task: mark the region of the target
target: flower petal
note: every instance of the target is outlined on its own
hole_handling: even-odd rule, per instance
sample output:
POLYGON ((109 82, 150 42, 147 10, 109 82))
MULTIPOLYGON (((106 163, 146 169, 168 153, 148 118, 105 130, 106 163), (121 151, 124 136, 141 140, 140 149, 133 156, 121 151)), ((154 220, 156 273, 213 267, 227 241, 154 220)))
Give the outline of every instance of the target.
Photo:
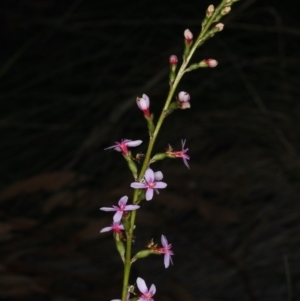
POLYGON ((150 288, 149 293, 151 293, 153 296, 156 292, 156 288, 154 284, 152 284, 150 288))
POLYGON ((154 180, 154 173, 152 169, 148 168, 145 173, 144 178, 145 178, 147 182, 153 182, 154 180))
POLYGON ((155 188, 163 189, 163 188, 167 187, 167 184, 164 182, 156 182, 155 184, 155 188))
POLYGON ((112 230, 112 227, 107 227, 103 228, 100 232, 100 233, 107 232, 112 230))
POLYGON ((148 188, 146 192, 146 200, 148 201, 152 200, 153 196, 153 189, 149 188, 148 188))
POLYGON ((120 199, 118 203, 118 204, 121 208, 122 205, 126 205, 126 204, 128 200, 128 196, 124 196, 121 198, 120 199))
POLYGON ((141 293, 142 292, 143 294, 147 294, 148 293, 148 289, 145 282, 142 278, 138 277, 136 283, 137 281, 137 285, 141 293))
POLYGON ((164 262, 165 268, 168 268, 170 263, 170 254, 169 253, 165 253, 164 258, 164 262))
POLYGON ((146 183, 134 182, 129 185, 133 188, 137 189, 141 188, 145 188, 148 187, 144 184, 146 183))
POLYGON ((114 208, 106 207, 103 207, 99 208, 100 210, 105 211, 116 211, 116 209, 114 208))
POLYGON ((155 181, 159 181, 163 179, 163 175, 161 171, 156 171, 158 172, 154 172, 154 177, 155 181))
POLYGON ((123 215, 123 211, 117 211, 114 216, 113 219, 114 223, 117 223, 121 221, 123 215))
POLYGON ((163 235, 162 234, 161 239, 162 246, 166 248, 167 246, 168 248, 168 242, 165 236, 163 235))
POLYGON ((126 142, 126 145, 129 147, 134 147, 139 145, 144 141, 140 140, 134 140, 136 141, 132 141, 126 142))
POLYGON ((128 205, 125 207, 125 211, 127 211, 136 210, 140 208, 140 206, 138 205, 128 205))

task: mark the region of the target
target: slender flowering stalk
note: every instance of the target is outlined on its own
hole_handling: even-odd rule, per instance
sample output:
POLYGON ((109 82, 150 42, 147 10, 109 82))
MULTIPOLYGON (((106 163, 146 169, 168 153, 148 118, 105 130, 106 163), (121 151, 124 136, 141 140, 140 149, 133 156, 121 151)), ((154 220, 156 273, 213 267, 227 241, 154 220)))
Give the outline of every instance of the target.
POLYGON ((138 277, 137 280, 137 285, 139 289, 142 294, 137 300, 138 301, 154 301, 153 297, 156 291, 156 288, 154 284, 153 283, 148 291, 148 289, 145 282, 142 278, 138 277))
POLYGON ((139 146, 142 142, 142 140, 136 140, 134 141, 126 139, 122 139, 121 142, 115 142, 115 145, 105 148, 105 150, 114 148, 113 149, 119 152, 122 152, 125 156, 128 155, 129 152, 128 147, 134 147, 139 146))
POLYGON ((120 206, 112 206, 112 208, 108 207, 101 207, 100 210, 105 211, 116 211, 116 212, 113 218, 114 222, 115 223, 119 222, 122 218, 122 217, 126 210, 127 211, 137 210, 137 209, 141 207, 137 205, 126 205, 128 198, 127 196, 124 196, 119 200, 118 205, 120 206))
POLYGON ((148 168, 146 171, 144 178, 144 182, 135 182, 131 183, 131 187, 137 189, 146 189, 146 200, 148 201, 152 200, 153 196, 153 190, 156 189, 162 189, 168 186, 167 185, 167 184, 163 182, 157 181, 155 179, 154 173, 152 169, 148 168))
POLYGON ((154 124, 154 115, 149 113, 150 101, 148 96, 144 94, 136 99, 139 109, 143 111, 148 126, 149 138, 148 146, 141 169, 139 171, 130 153, 127 148, 142 144, 141 140, 133 141, 127 140, 123 140, 108 148, 112 148, 117 151, 121 152, 127 161, 128 165, 134 176, 135 180, 130 186, 135 189, 132 201, 133 205, 126 206, 127 199, 113 208, 103 207, 104 211, 115 211, 114 222, 111 227, 104 227, 101 232, 113 231, 116 244, 118 250, 124 263, 124 272, 122 294, 122 301, 127 301, 130 297, 129 292, 134 295, 132 300, 139 301, 154 301, 153 297, 156 291, 156 287, 153 283, 148 291, 145 281, 141 277, 137 278, 137 285, 142 295, 136 295, 133 290, 128 290, 132 263, 138 259, 146 257, 153 254, 164 254, 164 264, 167 269, 172 261, 173 252, 169 243, 163 234, 161 238, 162 247, 158 247, 152 243, 147 247, 151 250, 142 250, 132 257, 133 230, 137 212, 137 207, 133 208, 127 206, 134 206, 140 203, 143 197, 148 201, 152 199, 154 192, 166 187, 167 183, 161 182, 163 176, 161 172, 154 173, 149 167, 150 164, 168 157, 182 158, 185 165, 189 168, 188 162, 189 158, 187 154, 188 149, 185 149, 185 140, 181 140, 182 146, 182 150, 176 152, 171 149, 164 153, 159 153, 152 158, 152 151, 158 135, 164 121, 169 114, 179 108, 184 109, 190 108, 190 97, 189 93, 182 91, 178 94, 177 101, 173 101, 175 92, 184 74, 193 70, 204 67, 217 67, 217 61, 212 59, 203 60, 195 64, 190 64, 191 59, 198 47, 202 46, 204 42, 222 30, 224 26, 222 23, 218 23, 222 16, 230 12, 232 4, 239 0, 222 0, 216 9, 212 5, 208 7, 205 18, 202 23, 201 31, 194 41, 192 32, 187 28, 184 32, 184 47, 182 63, 178 71, 176 69, 178 61, 177 57, 171 56, 169 60, 170 66, 170 72, 169 79, 170 89, 160 115, 154 124), (132 211, 129 217, 123 220, 124 226, 120 223, 123 215, 127 211, 132 211), (125 227, 124 238, 121 234, 125 227))

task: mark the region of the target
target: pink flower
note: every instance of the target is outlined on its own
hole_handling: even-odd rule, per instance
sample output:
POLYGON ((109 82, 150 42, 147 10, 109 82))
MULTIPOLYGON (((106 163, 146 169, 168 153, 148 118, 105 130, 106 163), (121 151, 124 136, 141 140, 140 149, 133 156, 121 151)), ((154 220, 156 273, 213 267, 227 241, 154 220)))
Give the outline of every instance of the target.
POLYGON ((187 168, 190 168, 187 160, 188 160, 191 158, 186 154, 189 149, 184 149, 185 143, 187 141, 182 139, 181 142, 182 146, 182 150, 180 151, 172 151, 172 149, 169 150, 168 149, 166 153, 177 158, 182 158, 184 163, 187 168))
POLYGON ((182 91, 178 94, 179 107, 182 109, 185 109, 190 108, 190 101, 189 103, 190 98, 190 94, 188 92, 182 91))
POLYGON ((170 65, 174 65, 178 63, 178 59, 176 55, 171 55, 169 59, 169 61, 170 65))
POLYGON ((121 233, 122 230, 124 230, 124 226, 119 222, 117 223, 113 223, 112 226, 103 228, 100 232, 101 233, 105 232, 112 231, 115 233, 121 233))
POLYGON ((192 42, 193 36, 192 32, 188 29, 187 28, 184 32, 184 36, 188 45, 189 44, 192 42))
POLYGON ((168 244, 168 242, 165 236, 163 234, 161 237, 161 241, 163 248, 159 248, 159 252, 162 254, 166 254, 164 256, 164 262, 165 268, 168 268, 171 261, 172 265, 173 264, 171 256, 175 254, 171 251, 172 244, 168 244))
POLYGON ((136 100, 138 106, 140 110, 142 110, 144 114, 145 115, 150 118, 151 116, 149 109, 150 105, 150 101, 149 97, 145 94, 144 95, 143 93, 142 98, 137 97, 136 100))
MULTIPOLYGON (((155 175, 152 169, 148 168, 145 173, 144 180, 143 182, 135 182, 131 183, 131 187, 137 189, 147 189, 146 194, 146 200, 148 201, 152 199, 153 197, 153 190, 166 188, 165 187, 168 185, 166 183, 158 181, 156 183, 155 176, 155 175)), ((156 177, 159 176, 162 178, 162 173, 157 174, 156 172, 156 177)))
POLYGON ((156 288, 154 284, 153 283, 148 291, 148 289, 145 282, 142 278, 138 277, 137 280, 137 285, 139 289, 142 294, 137 300, 138 301, 154 301, 153 297, 156 291, 156 288))
POLYGON ((115 142, 116 144, 107 148, 105 148, 105 150, 109 149, 114 148, 115 151, 121 152, 125 155, 127 155, 129 151, 128 152, 128 147, 135 147, 141 144, 143 142, 140 140, 136 140, 134 141, 126 139, 122 139, 121 142, 115 142))
POLYGON ((124 196, 119 200, 118 205, 120 206, 112 206, 112 208, 108 207, 101 207, 100 210, 105 211, 116 211, 116 212, 113 218, 114 223, 116 223, 120 221, 125 211, 129 211, 136 210, 141 207, 137 205, 126 205, 128 198, 127 196, 124 196))

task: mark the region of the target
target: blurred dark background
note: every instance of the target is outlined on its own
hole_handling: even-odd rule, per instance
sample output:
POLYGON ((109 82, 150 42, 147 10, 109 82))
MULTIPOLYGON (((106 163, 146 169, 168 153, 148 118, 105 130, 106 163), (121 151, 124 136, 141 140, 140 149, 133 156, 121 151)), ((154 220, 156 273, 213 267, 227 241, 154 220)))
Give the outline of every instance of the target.
MULTIPOLYGON (((0 119, 1 142, 0 233, 0 300, 75 301, 109 300, 120 297, 122 266, 110 233, 100 235, 98 230, 111 224, 111 215, 100 211, 98 207, 114 205, 122 195, 133 195, 129 185, 133 181, 120 153, 103 149, 124 138, 145 141, 136 151, 145 152, 147 143, 146 123, 134 100, 143 93, 150 95, 152 112, 158 116, 168 90, 168 59, 171 54, 182 55, 184 29, 188 28, 197 35, 207 6, 219 1, 156 1, 11 0, 1 2, 0 93, 1 104, 0 119)), ((178 89, 191 93, 191 109, 174 113, 167 118, 154 150, 163 151, 169 144, 180 150, 180 139, 185 138, 189 149, 191 170, 186 169, 181 160, 167 160, 153 165, 153 169, 162 171, 168 187, 139 210, 134 251, 144 247, 151 238, 159 243, 161 233, 166 235, 175 252, 174 265, 165 271, 162 257, 156 256, 135 263, 132 272, 132 285, 138 275, 158 287, 155 301, 299 300, 300 286, 300 245, 299 224, 300 160, 299 49, 300 27, 296 1, 242 0, 233 6, 233 11, 224 19, 225 29, 200 48, 194 58, 195 62, 209 57, 219 61, 218 68, 197 70, 185 76, 178 89)))

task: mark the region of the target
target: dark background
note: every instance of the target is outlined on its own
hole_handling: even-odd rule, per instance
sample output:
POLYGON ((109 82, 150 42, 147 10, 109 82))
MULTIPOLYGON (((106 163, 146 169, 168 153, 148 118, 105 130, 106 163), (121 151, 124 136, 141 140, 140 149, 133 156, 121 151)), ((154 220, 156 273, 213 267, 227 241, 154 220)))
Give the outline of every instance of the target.
MULTIPOLYGON (((111 214, 99 211, 99 207, 115 204, 122 195, 132 196, 131 178, 124 161, 118 152, 102 150, 123 138, 145 141, 136 151, 145 152, 147 143, 146 123, 134 100, 144 92, 151 98, 151 109, 157 117, 168 92, 168 59, 171 54, 182 55, 184 29, 188 28, 197 36, 206 7, 219 1, 97 1, 12 0, 1 2, 0 93, 1 176, 0 199, 0 300, 37 300, 41 301, 110 300, 121 296, 122 265, 110 234, 99 234, 99 230, 111 224, 111 214)), ((224 19, 225 29, 199 49, 194 58, 195 62, 209 57, 219 61, 218 68, 197 70, 185 76, 178 89, 191 93, 191 109, 174 113, 167 118, 154 150, 161 153, 169 144, 180 150, 180 139, 185 138, 189 149, 191 170, 186 169, 181 160, 166 160, 153 165, 153 169, 162 171, 168 187, 138 211, 135 251, 144 247, 151 238, 160 243, 161 232, 166 235, 175 252, 174 265, 165 271, 162 257, 150 257, 135 263, 132 272, 132 285, 138 276, 157 286, 156 301, 277 300, 299 300, 300 284, 299 186, 300 170, 299 40, 300 32, 297 1, 242 0, 233 6, 233 12, 224 19)))

